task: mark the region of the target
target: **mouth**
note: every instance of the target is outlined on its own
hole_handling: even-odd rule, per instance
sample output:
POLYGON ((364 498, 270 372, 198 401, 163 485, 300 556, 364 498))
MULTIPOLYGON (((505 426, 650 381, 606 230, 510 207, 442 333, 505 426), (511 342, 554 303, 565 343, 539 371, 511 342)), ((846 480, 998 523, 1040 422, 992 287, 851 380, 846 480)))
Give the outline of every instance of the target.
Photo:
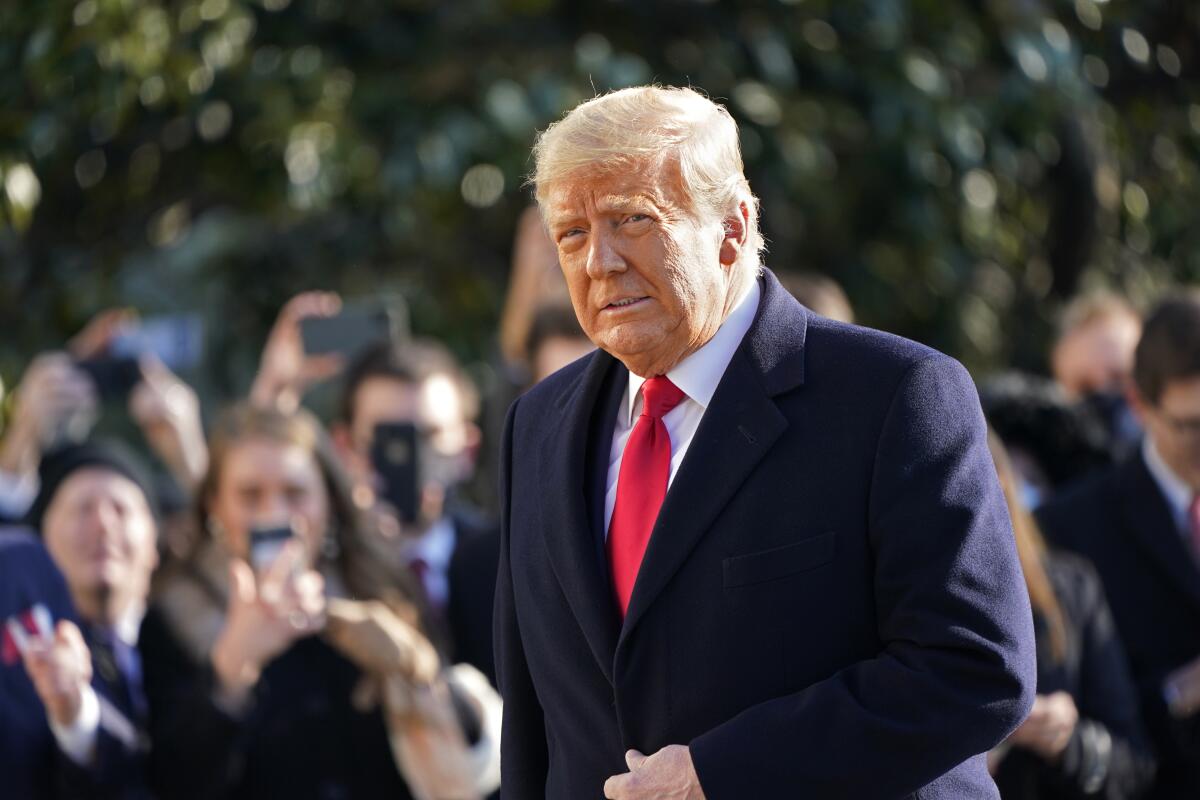
POLYGON ((614 301, 604 306, 602 310, 614 312, 623 311, 635 308, 649 301, 648 297, 643 296, 641 297, 634 297, 626 298, 614 301))

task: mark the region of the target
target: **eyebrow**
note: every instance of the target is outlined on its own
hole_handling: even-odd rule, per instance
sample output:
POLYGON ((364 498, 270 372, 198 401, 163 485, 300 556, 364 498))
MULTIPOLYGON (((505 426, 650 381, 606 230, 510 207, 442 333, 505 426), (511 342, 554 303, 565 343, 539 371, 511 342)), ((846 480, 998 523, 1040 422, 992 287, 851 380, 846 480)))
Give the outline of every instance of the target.
MULTIPOLYGON (((660 210, 659 206, 654 199, 647 195, 633 194, 628 195, 616 194, 608 194, 598 200, 597 205, 602 213, 616 213, 647 210, 660 210)), ((547 216, 547 227, 552 230, 582 219, 584 215, 573 210, 551 208, 547 216)))

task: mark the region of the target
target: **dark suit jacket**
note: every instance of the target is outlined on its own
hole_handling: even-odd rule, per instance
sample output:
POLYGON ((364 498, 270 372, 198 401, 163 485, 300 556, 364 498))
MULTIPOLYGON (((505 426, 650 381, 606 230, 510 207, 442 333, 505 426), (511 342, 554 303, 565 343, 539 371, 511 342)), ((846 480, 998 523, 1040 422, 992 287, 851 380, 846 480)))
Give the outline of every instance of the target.
POLYGON ((66 584, 41 543, 26 530, 4 527, 0 532, 0 638, 5 639, 3 657, 0 664, 0 795, 37 800, 63 794, 62 787, 56 776, 69 767, 69 760, 59 752, 47 722, 45 710, 3 626, 8 617, 23 613, 37 603, 45 604, 54 619, 76 619, 66 584))
POLYGON ((1126 648, 1150 732, 1159 753, 1159 771, 1152 797, 1195 800, 1200 794, 1200 715, 1181 721, 1169 716, 1161 690, 1166 674, 1200 656, 1200 571, 1171 515, 1165 499, 1138 451, 1123 463, 1068 490, 1038 511, 1038 519, 1048 540, 1090 558, 1101 576, 1117 627, 1126 648))
POLYGON ((1035 681, 1032 618, 1004 501, 989 453, 974 385, 958 362, 908 340, 819 318, 802 307, 767 272, 756 318, 720 382, 660 511, 622 626, 616 611, 603 560, 602 484, 615 413, 627 372, 608 354, 595 353, 553 375, 517 401, 510 410, 503 446, 501 559, 496 596, 497 667, 505 702, 502 794, 508 798, 601 798, 604 780, 625 771, 626 748, 652 753, 669 744, 688 744, 707 798, 996 798, 982 755, 1015 728, 1031 706, 1035 681))

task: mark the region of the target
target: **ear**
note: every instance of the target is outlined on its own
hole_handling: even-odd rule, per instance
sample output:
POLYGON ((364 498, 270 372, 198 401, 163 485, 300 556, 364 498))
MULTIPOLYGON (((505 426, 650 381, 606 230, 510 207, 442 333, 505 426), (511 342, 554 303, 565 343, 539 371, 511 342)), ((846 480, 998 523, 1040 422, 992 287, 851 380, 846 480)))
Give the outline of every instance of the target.
POLYGON ((722 221, 723 229, 723 236, 719 253, 719 259, 722 266, 728 268, 738 261, 748 241, 749 219, 749 206, 744 200, 739 202, 735 213, 727 215, 722 221))

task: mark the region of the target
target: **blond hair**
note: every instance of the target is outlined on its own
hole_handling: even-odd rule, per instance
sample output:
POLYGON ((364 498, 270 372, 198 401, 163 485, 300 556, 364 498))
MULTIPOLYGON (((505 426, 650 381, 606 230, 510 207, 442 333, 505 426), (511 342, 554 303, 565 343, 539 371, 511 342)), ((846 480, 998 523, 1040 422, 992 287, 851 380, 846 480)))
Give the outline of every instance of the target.
POLYGON ((604 173, 639 170, 671 161, 678 170, 686 200, 694 211, 707 211, 724 218, 736 213, 741 201, 749 208, 745 254, 740 260, 749 268, 743 272, 756 277, 764 242, 759 230, 759 204, 744 175, 737 125, 726 109, 692 89, 650 85, 613 91, 584 102, 539 135, 533 150, 535 166, 531 180, 539 206, 543 208, 549 186, 583 172, 604 173))

